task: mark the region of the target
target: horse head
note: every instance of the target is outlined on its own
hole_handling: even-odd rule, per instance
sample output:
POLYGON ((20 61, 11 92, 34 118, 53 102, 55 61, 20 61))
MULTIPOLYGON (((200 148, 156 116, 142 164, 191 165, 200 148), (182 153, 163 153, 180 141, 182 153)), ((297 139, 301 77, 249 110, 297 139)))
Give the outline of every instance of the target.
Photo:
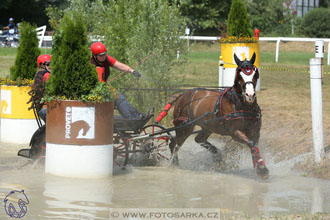
POLYGON ((254 52, 250 60, 244 59, 246 60, 242 61, 234 54, 234 58, 236 63, 238 66, 236 69, 236 73, 234 85, 237 91, 237 93, 242 95, 244 100, 245 101, 250 104, 254 102, 256 98, 256 94, 255 90, 258 78, 259 78, 259 73, 258 69, 254 64, 256 56, 256 55, 254 52))

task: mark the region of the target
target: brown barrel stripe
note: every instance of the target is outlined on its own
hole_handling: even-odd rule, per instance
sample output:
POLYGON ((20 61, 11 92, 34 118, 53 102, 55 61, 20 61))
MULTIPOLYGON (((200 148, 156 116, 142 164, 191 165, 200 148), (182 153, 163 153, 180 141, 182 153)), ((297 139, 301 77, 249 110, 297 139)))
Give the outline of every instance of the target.
POLYGON ((114 111, 112 102, 100 103, 90 103, 79 101, 53 101, 47 104, 47 112, 46 135, 46 142, 55 144, 88 145, 105 145, 113 143, 113 115, 114 111), (87 112, 87 115, 82 113, 87 112), (83 133, 80 136, 79 133, 83 133))

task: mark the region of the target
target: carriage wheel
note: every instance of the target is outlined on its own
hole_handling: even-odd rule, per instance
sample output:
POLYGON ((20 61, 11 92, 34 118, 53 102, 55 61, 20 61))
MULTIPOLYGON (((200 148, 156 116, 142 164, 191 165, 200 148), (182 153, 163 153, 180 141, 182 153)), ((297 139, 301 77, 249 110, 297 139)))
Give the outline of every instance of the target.
POLYGON ((126 164, 127 165, 129 157, 129 144, 120 134, 116 133, 115 133, 113 137, 114 146, 113 151, 113 161, 115 165, 123 169, 125 169, 126 164))
MULTIPOLYGON (((154 139, 144 140, 141 141, 136 143, 136 148, 141 151, 147 156, 149 161, 148 165, 155 165, 166 166, 170 163, 170 159, 171 155, 170 150, 168 146, 171 136, 169 132, 166 132, 163 134, 167 136, 163 137, 159 137, 154 139)), ((140 134, 141 135, 149 134, 153 134, 156 132, 165 130, 166 129, 162 126, 158 125, 146 125, 142 130, 140 134)))

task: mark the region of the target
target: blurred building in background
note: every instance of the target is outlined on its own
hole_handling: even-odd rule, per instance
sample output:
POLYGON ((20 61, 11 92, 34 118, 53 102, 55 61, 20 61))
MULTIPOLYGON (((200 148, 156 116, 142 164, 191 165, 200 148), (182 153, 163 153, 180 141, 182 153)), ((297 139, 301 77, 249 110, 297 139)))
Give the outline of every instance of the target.
POLYGON ((296 14, 298 17, 302 17, 307 14, 307 12, 315 8, 319 8, 320 7, 320 3, 319 0, 290 0, 285 3, 284 7, 287 7, 291 9, 292 13, 292 14, 296 14))

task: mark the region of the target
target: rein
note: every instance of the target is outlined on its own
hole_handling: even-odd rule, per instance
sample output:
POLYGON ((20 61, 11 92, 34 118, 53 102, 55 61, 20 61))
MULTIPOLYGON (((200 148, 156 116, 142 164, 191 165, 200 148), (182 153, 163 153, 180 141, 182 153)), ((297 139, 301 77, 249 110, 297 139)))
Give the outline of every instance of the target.
MULTIPOLYGON (((132 68, 133 68, 138 65, 142 63, 152 57, 158 54, 154 53, 152 54, 147 56, 138 62, 133 65, 132 68)), ((125 73, 127 72, 122 72, 120 73, 116 76, 114 77, 110 80, 109 80, 108 84, 109 83, 111 82, 125 73)))

